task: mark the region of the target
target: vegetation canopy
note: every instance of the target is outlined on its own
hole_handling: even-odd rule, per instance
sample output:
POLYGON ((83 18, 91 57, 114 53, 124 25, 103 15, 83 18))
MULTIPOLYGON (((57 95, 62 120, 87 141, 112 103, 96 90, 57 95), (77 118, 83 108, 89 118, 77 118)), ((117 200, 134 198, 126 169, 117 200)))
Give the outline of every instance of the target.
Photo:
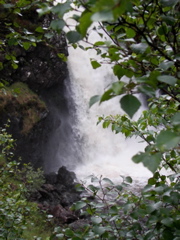
MULTIPOLYGON (((49 239, 70 239, 74 240, 87 239, 159 240, 180 240, 180 210, 179 206, 180 192, 180 177, 179 168, 180 158, 179 154, 180 150, 180 43, 179 29, 180 25, 180 0, 85 0, 77 0, 57 1, 55 5, 54 1, 25 1, 16 1, 0 1, 0 21, 1 25, 0 36, 0 69, 4 70, 6 66, 10 66, 14 69, 18 68, 18 61, 14 49, 17 45, 28 51, 29 47, 34 47, 40 41, 46 44, 47 39, 57 32, 65 31, 68 43, 75 48, 79 47, 85 51, 93 48, 97 54, 97 59, 90 59, 93 68, 97 69, 103 64, 111 64, 113 73, 118 80, 106 89, 102 96, 93 96, 90 100, 90 107, 97 102, 101 104, 106 101, 119 96, 120 107, 125 111, 125 115, 109 116, 99 116, 98 123, 102 123, 103 128, 110 127, 115 134, 122 133, 127 137, 137 136, 147 143, 146 148, 134 156, 132 160, 136 163, 143 163, 153 174, 138 196, 125 189, 132 181, 131 177, 124 178, 122 184, 116 185, 110 179, 104 178, 99 179, 92 177, 92 183, 87 187, 83 185, 77 186, 81 190, 86 190, 98 200, 92 203, 87 197, 74 204, 73 208, 84 216, 90 217, 90 222, 79 231, 74 230, 69 227, 57 228, 49 239), (40 26, 36 23, 26 24, 26 13, 31 9, 41 17, 48 14, 55 16, 47 27, 40 26), (142 104, 136 96, 137 92, 146 95, 148 105, 147 110, 143 111, 140 118, 136 121, 132 118, 142 104), (96 31, 102 40, 95 42, 89 42, 90 31, 96 31), (73 27, 68 24, 67 14, 72 13, 69 18, 75 23, 73 27), (167 169, 167 174, 162 174, 162 168, 167 169), (88 47, 84 47, 83 42, 89 43, 88 47), (103 182, 109 183, 105 188, 103 182), (111 192, 113 197, 108 197, 111 192)), ((1 89, 6 84, 5 79, 1 79, 1 89)), ((0 144, 4 144, 4 137, 0 144)))

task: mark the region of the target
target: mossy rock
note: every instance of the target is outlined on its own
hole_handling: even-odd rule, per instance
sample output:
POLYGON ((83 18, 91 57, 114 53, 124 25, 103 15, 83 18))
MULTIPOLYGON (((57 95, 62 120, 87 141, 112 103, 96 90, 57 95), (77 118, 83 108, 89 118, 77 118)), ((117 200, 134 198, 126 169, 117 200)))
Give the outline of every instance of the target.
POLYGON ((48 111, 46 106, 44 102, 39 98, 37 94, 31 91, 27 85, 21 82, 16 82, 10 86, 5 88, 0 89, 0 115, 4 114, 9 118, 14 118, 18 119, 20 125, 21 133, 26 135, 27 134, 28 134, 35 125, 37 123, 46 116, 48 111))

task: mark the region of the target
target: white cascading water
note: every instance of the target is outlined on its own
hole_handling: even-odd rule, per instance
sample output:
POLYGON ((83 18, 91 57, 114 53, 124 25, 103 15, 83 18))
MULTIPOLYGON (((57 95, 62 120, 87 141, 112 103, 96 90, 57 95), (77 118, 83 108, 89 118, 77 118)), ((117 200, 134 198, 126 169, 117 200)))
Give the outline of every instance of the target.
MULTIPOLYGON (((83 51, 82 49, 69 47, 68 68, 69 69, 70 85, 66 86, 68 94, 71 94, 70 99, 73 99, 73 110, 70 113, 71 124, 74 126, 71 128, 72 136, 69 142, 77 142, 77 144, 73 144, 72 148, 73 150, 70 149, 70 158, 73 160, 69 161, 67 155, 63 161, 61 160, 62 152, 62 148, 56 154, 59 160, 59 165, 55 160, 56 165, 49 170, 57 170, 59 166, 66 165, 70 170, 74 170, 79 180, 84 180, 87 176, 92 174, 99 177, 100 176, 107 177, 114 181, 121 181, 121 175, 133 177, 135 184, 144 183, 151 174, 142 164, 133 164, 131 157, 139 151, 144 149, 146 143, 138 143, 142 140, 133 138, 125 140, 125 137, 120 134, 114 134, 109 127, 109 129, 103 129, 101 124, 97 125, 98 116, 105 115, 105 116, 109 115, 124 114, 119 105, 119 97, 117 97, 100 105, 96 104, 89 108, 89 101, 92 96, 102 94, 107 86, 114 81, 117 81, 112 72, 111 66, 107 64, 95 70, 92 67, 90 63, 90 58, 97 58, 96 54, 94 50, 83 51), (66 158, 67 162, 63 162, 66 158), (74 169, 74 164, 77 167, 74 169), (74 156, 71 155, 75 152, 74 156)), ((76 23, 71 19, 73 12, 66 14, 64 19, 69 27, 73 30, 76 23)), ((92 30, 89 36, 89 41, 93 43, 100 40, 98 34, 92 30)), ((55 0, 63 4, 64 0, 55 0)), ((70 105, 68 109, 72 109, 70 105)), ((134 117, 138 117, 139 113, 134 117)))
MULTIPOLYGON (((101 104, 102 105, 96 104, 89 108, 89 101, 92 96, 102 94, 105 88, 114 81, 117 81, 112 72, 111 66, 107 64, 95 70, 92 67, 90 63, 90 58, 95 58, 96 55, 94 50, 83 51, 83 50, 79 48, 75 49, 71 47, 69 49, 68 65, 71 85, 71 89, 76 108, 77 119, 77 123, 75 131, 79 135, 82 140, 82 163, 76 167, 75 172, 79 180, 82 180, 89 175, 93 174, 96 176, 100 176, 107 177, 114 181, 118 181, 121 179, 120 175, 126 176, 130 176, 134 179, 136 183, 144 183, 151 174, 143 165, 133 163, 131 157, 139 151, 143 150, 146 145, 139 142, 142 140, 137 138, 125 139, 124 135, 112 133, 111 129, 103 129, 101 124, 97 125, 98 116, 105 115, 125 114, 120 108, 119 97, 117 97, 101 104)), ((97 34, 93 30, 90 36, 90 41, 95 42, 99 40, 97 34)), ((135 116, 137 118, 141 109, 135 116)))

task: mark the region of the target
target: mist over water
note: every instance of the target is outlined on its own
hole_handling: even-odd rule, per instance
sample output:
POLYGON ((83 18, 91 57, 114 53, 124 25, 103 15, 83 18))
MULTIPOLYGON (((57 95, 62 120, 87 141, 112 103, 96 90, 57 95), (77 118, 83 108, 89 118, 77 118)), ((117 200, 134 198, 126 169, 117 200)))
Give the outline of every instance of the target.
MULTIPOLYGON (((140 164, 134 164, 130 158, 139 151, 142 151, 146 145, 144 143, 140 143, 141 139, 135 138, 128 139, 126 140, 124 136, 120 134, 114 134, 109 127, 109 129, 103 129, 101 124, 97 125, 98 116, 106 115, 105 116, 125 113, 120 109, 119 96, 113 99, 102 103, 100 106, 97 102, 89 109, 89 101, 92 96, 102 94, 106 87, 114 81, 117 81, 114 76, 110 65, 106 64, 95 70, 92 67, 90 63, 90 58, 95 56, 94 50, 83 51, 81 48, 77 49, 69 48, 69 53, 68 64, 71 86, 77 117, 76 131, 80 137, 81 141, 82 157, 82 163, 77 165, 75 172, 79 180, 82 180, 89 175, 93 174, 96 176, 108 177, 115 181, 119 181, 121 179, 120 175, 131 176, 137 182, 141 183, 145 182, 147 178, 151 176, 150 172, 140 164)), ((134 118, 137 118, 141 110, 141 108, 134 118)))

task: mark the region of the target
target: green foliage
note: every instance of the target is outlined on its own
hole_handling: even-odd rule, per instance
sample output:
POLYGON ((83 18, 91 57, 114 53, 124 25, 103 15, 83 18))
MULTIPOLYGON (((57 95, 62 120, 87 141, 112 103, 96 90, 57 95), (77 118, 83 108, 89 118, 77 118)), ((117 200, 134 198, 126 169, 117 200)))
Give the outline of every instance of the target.
MULTIPOLYGON (((5 1, 1 0, 0 3, 0 71, 7 71, 12 72, 19 67, 19 49, 22 51, 27 51, 32 48, 36 47, 38 43, 45 44, 53 48, 48 42, 48 39, 52 37, 54 32, 53 29, 58 30, 58 26, 56 23, 52 23, 50 28, 48 28, 48 20, 44 21, 44 17, 38 13, 37 9, 41 9, 41 13, 45 13, 50 14, 50 11, 53 7, 53 1, 51 0, 42 1, 40 0, 32 1, 34 0, 11 0, 5 1)), ((1 75, 0 80, 3 84, 4 79, 1 75)), ((49 19, 51 18, 49 15, 49 19)))
MULTIPOLYGON (((73 11, 78 11, 71 17, 76 24, 75 29, 67 31, 67 37, 70 43, 73 43, 74 48, 80 47, 85 50, 94 49, 97 53, 98 59, 90 59, 92 67, 96 69, 107 63, 111 64, 114 75, 119 79, 106 89, 102 96, 97 95, 92 97, 89 104, 91 106, 97 102, 101 103, 120 95, 120 105, 127 115, 107 116, 100 116, 98 123, 102 122, 103 129, 110 127, 115 134, 122 133, 128 138, 134 136, 142 139, 147 145, 145 149, 134 156, 132 160, 136 163, 142 163, 152 172, 153 177, 149 179, 147 184, 137 196, 131 193, 124 192, 122 184, 117 187, 108 180, 108 187, 104 187, 102 183, 104 179, 100 179, 99 186, 91 184, 85 189, 93 195, 96 200, 92 202, 85 198, 74 205, 74 210, 81 210, 83 214, 91 215, 91 223, 84 227, 84 231, 75 232, 71 229, 58 230, 55 234, 61 239, 164 239, 179 239, 179 227, 179 166, 180 122, 179 107, 180 103, 179 76, 180 63, 179 52, 179 42, 180 38, 179 29, 180 5, 178 0, 150 0, 146 1, 140 0, 90 0, 86 1, 76 0, 73 5, 68 5, 63 13, 73 11), (136 98, 138 92, 147 95, 148 109, 142 112, 141 116, 136 122, 132 119, 140 106, 140 101, 136 98), (101 38, 98 42, 89 42, 89 30, 91 26, 101 38), (89 43, 89 47, 85 48, 80 45, 79 40, 89 43), (163 168, 167 169, 167 176, 160 174, 163 168), (113 190, 113 199, 105 197, 113 190)), ((65 3, 57 5, 56 9, 64 8, 65 3)), ((128 178, 128 183, 132 181, 128 178)))
MULTIPOLYGON (((0 70, 4 69, 5 62, 15 70, 18 66, 18 61, 15 53, 11 50, 13 46, 21 46, 27 51, 30 47, 34 47, 40 41, 45 41, 52 36, 54 30, 59 33, 66 28, 68 42, 75 48, 80 47, 84 50, 95 49, 100 60, 90 59, 92 67, 96 69, 105 63, 111 64, 114 74, 117 78, 117 82, 112 83, 101 96, 93 96, 90 101, 90 106, 97 102, 101 103, 120 95, 120 105, 127 115, 99 117, 99 123, 102 122, 103 128, 111 127, 116 134, 122 133, 127 137, 137 136, 147 143, 145 150, 135 155, 132 160, 136 163, 142 163, 154 174, 138 195, 126 189, 132 181, 131 177, 124 178, 122 184, 116 185, 108 178, 100 179, 92 178, 92 183, 87 187, 79 185, 80 190, 84 189, 94 197, 96 201, 90 201, 88 197, 74 204, 74 209, 80 211, 82 215, 89 217, 91 221, 80 230, 75 231, 68 227, 63 229, 56 228, 51 239, 88 239, 159 240, 178 240, 180 225, 179 205, 180 193, 179 173, 180 115, 179 111, 180 99, 180 79, 179 30, 180 4, 178 0, 150 0, 146 1, 140 0, 70 0, 53 5, 51 0, 41 1, 1 1, 0 12, 1 27, 0 34, 0 47, 2 52, 1 56, 4 60, 0 62, 0 70), (57 17, 51 21, 49 30, 34 23, 29 24, 26 14, 29 9, 38 13, 40 18, 44 14, 54 13, 57 17), (139 108, 140 102, 134 94, 143 93, 148 97, 148 109, 142 112, 141 117, 136 121, 131 119, 139 108), (79 40, 89 42, 89 30, 91 26, 101 38, 98 42, 92 43, 86 48, 80 45, 79 40), (72 10, 76 13, 71 17, 76 24, 75 30, 64 21, 64 15, 72 10), (167 169, 167 177, 161 173, 162 168, 167 169), (156 94, 159 89, 162 95, 156 94)), ((11 191, 14 186, 3 180, 16 172, 16 163, 10 161, 2 172, 2 197, 0 212, 3 222, 0 233, 4 239, 20 239, 23 229, 26 225, 25 216, 23 212, 27 203, 24 199, 24 195, 19 184, 15 184, 15 189, 11 191)), ((0 137, 2 149, 10 154, 9 145, 11 137, 4 133, 0 137)), ((31 182, 33 178, 30 173, 26 180, 31 182)), ((3 78, 0 87, 5 92, 3 78)), ((30 189, 35 187, 30 184, 30 189)), ((38 180, 36 186, 40 186, 38 180)))
POLYGON ((141 105, 140 101, 134 96, 132 95, 125 95, 120 101, 122 109, 132 118, 135 112, 137 112, 137 111, 141 105))
POLYGON ((170 168, 173 172, 178 172, 180 161, 179 155, 180 151, 179 149, 180 135, 180 127, 179 120, 174 122, 174 119, 178 119, 179 113, 177 113, 177 109, 179 105, 176 101, 172 101, 169 104, 169 98, 166 96, 162 96, 157 99, 155 98, 151 99, 150 105, 151 107, 147 110, 143 111, 142 115, 137 121, 133 121, 129 119, 126 115, 120 116, 121 115, 104 117, 99 117, 99 123, 103 120, 103 127, 106 128, 110 126, 116 134, 121 132, 127 137, 137 136, 147 143, 147 147, 145 148, 145 152, 139 153, 133 157, 133 161, 137 163, 142 162, 148 169, 154 173, 155 171, 163 166, 167 169, 170 168), (167 104, 170 105, 167 110, 167 104))
MULTIPOLYGON (((24 232, 28 232, 27 228, 30 226, 32 227, 34 223, 40 220, 44 221, 45 216, 41 217, 37 216, 39 215, 38 209, 36 204, 27 201, 27 197, 34 191, 38 189, 44 182, 43 174, 42 170, 34 171, 31 165, 24 165, 22 169, 19 168, 20 163, 12 160, 13 152, 12 154, 14 140, 13 140, 11 135, 7 133, 5 128, 0 129, 0 130, 0 140, 1 156, 4 155, 4 161, 1 161, 0 170, 0 223, 1 221, 0 230, 0 239, 15 240, 13 239, 19 240, 28 239, 23 237, 24 236, 24 232)), ((40 227, 40 223, 35 223, 40 227)), ((31 239, 34 238, 30 233, 31 239)))
POLYGON ((114 183, 108 178, 97 178, 91 175, 91 183, 89 186, 81 185, 76 186, 82 191, 82 187, 86 192, 86 196, 73 205, 72 209, 76 211, 80 209, 80 214, 88 218, 89 222, 85 224, 83 228, 78 230, 74 230, 70 228, 56 228, 53 236, 63 240, 68 239, 109 239, 129 240, 138 239, 154 240, 159 239, 167 240, 172 239, 178 239, 180 232, 179 228, 180 226, 179 199, 180 195, 179 191, 180 185, 178 182, 178 175, 172 175, 171 177, 167 177, 156 172, 153 177, 149 179, 148 183, 142 190, 141 194, 131 190, 135 186, 131 185, 132 181, 131 177, 123 177, 122 183, 118 185, 114 183), (94 201, 90 200, 89 196, 94 197, 94 201), (171 184, 169 184, 169 178, 171 178, 171 184))
POLYGON ((7 159, 12 159, 10 158, 14 155, 13 154, 12 150, 14 146, 14 142, 15 142, 13 138, 12 139, 12 135, 7 133, 6 128, 10 127, 9 126, 9 121, 8 124, 5 125, 4 128, 0 128, 0 152, 1 150, 0 155, 0 167, 4 165, 5 164, 7 159))
MULTIPOLYGON (((124 83, 123 90, 119 92, 108 89, 101 98, 100 102, 106 101, 115 96, 125 94, 125 101, 121 100, 121 106, 131 118, 139 107, 138 99, 132 95, 138 91, 144 93, 150 97, 154 97, 157 89, 163 90, 170 96, 174 95, 173 91, 173 87, 177 88, 180 83, 179 76, 179 40, 179 1, 161 1, 149 0, 145 2, 141 0, 137 1, 131 0, 126 1, 112 0, 110 1, 102 0, 96 1, 72 1, 74 5, 70 5, 68 0, 66 3, 60 3, 52 9, 62 17, 64 13, 77 10, 77 14, 74 14, 71 18, 76 22, 76 26, 75 30, 67 32, 67 37, 70 43, 75 43, 83 39, 88 42, 89 27, 95 22, 98 22, 100 26, 94 25, 93 28, 103 39, 90 45, 86 50, 91 48, 96 50, 98 55, 100 55, 100 63, 94 59, 91 60, 92 67, 95 69, 101 66, 103 60, 113 65, 114 75, 118 77, 119 81, 124 83), (131 98, 131 102, 135 106, 131 106, 133 110, 129 110, 129 98, 131 98), (126 75, 126 83, 122 81, 126 75), (103 40, 108 38, 108 42, 103 40)), ((62 20, 58 19, 57 22, 62 20)))

